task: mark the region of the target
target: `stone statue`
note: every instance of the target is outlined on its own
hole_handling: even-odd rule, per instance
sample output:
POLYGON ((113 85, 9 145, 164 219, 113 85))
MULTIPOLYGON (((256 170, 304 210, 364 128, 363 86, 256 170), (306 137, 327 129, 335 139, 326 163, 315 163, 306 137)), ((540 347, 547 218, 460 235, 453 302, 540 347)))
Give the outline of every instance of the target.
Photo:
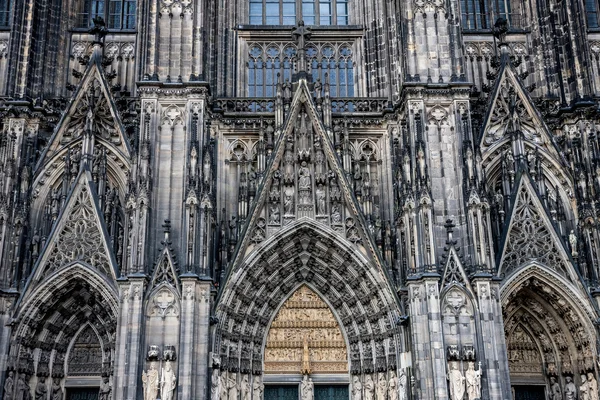
POLYGON ((230 372, 227 381, 227 386, 228 396, 227 398, 231 400, 237 400, 238 398, 238 393, 237 374, 234 372, 230 372))
POLYGON ((172 400, 174 391, 176 387, 176 378, 175 374, 173 370, 171 361, 165 361, 165 367, 162 372, 161 391, 161 400, 172 400))
MULTIPOLYGON (((53 379, 52 390, 52 395, 51 399, 54 400, 63 400, 63 392, 60 384, 60 380, 59 378, 55 378, 53 379)), ((101 384, 99 400, 108 400, 108 397, 102 397, 102 386, 101 384)), ((107 379, 109 378, 104 378, 107 379)))
POLYGON ((279 204, 273 203, 272 203, 270 208, 270 212, 269 223, 272 224, 279 224, 280 222, 280 217, 279 204))
POLYGON ((213 368, 213 370, 211 378, 211 399, 214 400, 219 400, 221 392, 221 382, 219 370, 218 368, 213 368))
POLYGON ((398 379, 396 375, 395 371, 391 370, 389 375, 388 388, 388 394, 389 400, 398 400, 398 379))
POLYGON ((322 184, 319 184, 316 190, 316 207, 317 215, 325 215, 326 213, 326 200, 325 191, 322 184))
POLYGON ((562 400, 562 395, 561 391, 560 386, 556 381, 555 377, 550 377, 550 400, 562 400))
POLYGON ((464 395, 465 389, 465 379, 462 374, 458 368, 458 362, 451 362, 450 365, 450 370, 448 374, 448 377, 450 389, 450 400, 462 400, 464 395))
POLYGON ((313 400, 314 398, 314 385, 311 378, 308 377, 308 375, 304 375, 301 385, 301 400, 313 400))
POLYGON ((588 383, 590 400, 599 400, 598 384, 592 372, 588 372, 587 377, 587 381, 588 383))
POLYGON ((566 379, 565 392, 565 400, 576 400, 577 398, 577 390, 575 385, 572 380, 572 377, 568 376, 564 379, 566 379))
POLYGON ((573 257, 576 257, 578 253, 577 250, 577 237, 573 230, 571 230, 569 236, 569 241, 571 249, 571 253, 573 257))
POLYGON ((253 391, 253 400, 262 400, 263 393, 264 389, 264 385, 262 383, 262 376, 258 375, 254 377, 252 389, 253 391))
POLYGON ((154 363, 151 363, 148 372, 142 372, 143 391, 144 395, 144 400, 156 400, 158 392, 159 386, 159 381, 158 372, 154 363))
POLYGON ((480 399, 481 395, 481 365, 479 366, 479 370, 476 371, 474 368, 474 362, 468 362, 468 368, 465 374, 466 380, 468 400, 480 399))
POLYGON ((310 179, 311 179, 310 171, 305 161, 303 161, 298 171, 298 186, 300 190, 306 190, 310 189, 311 185, 310 179))
POLYGON ((240 394, 241 400, 250 400, 251 398, 250 384, 249 379, 249 375, 245 373, 242 377, 240 384, 240 394))
POLYGON ((223 371, 221 374, 220 379, 221 380, 220 385, 221 394, 220 395, 220 400, 227 400, 228 396, 227 383, 227 371, 223 371))
POLYGON ((399 382, 399 395, 398 399, 400 400, 404 400, 406 399, 407 387, 407 377, 404 369, 402 368, 400 369, 399 382))
POLYGON ((340 208, 339 204, 336 203, 332 205, 331 212, 331 223, 334 224, 341 224, 341 215, 340 208))
POLYGON ((384 373, 380 372, 379 374, 378 372, 378 378, 376 395, 376 399, 379 400, 386 400, 387 388, 388 386, 386 378, 384 373))
POLYGON ((285 216, 293 216, 294 214, 294 188, 292 187, 286 187, 284 190, 284 210, 285 216))
POLYGON ((375 385, 370 373, 365 375, 364 388, 364 399, 367 400, 374 400, 374 393, 375 385))
POLYGON ((13 398, 14 381, 13 374, 14 376, 13 371, 9 371, 8 375, 5 381, 4 388, 4 393, 3 400, 12 400, 13 398))
POLYGON ((581 381, 582 383, 579 389, 579 400, 590 400, 589 391, 589 383, 587 382, 587 378, 585 374, 581 374, 581 381))
MULTIPOLYGON (((103 377, 102 382, 100 385, 99 394, 99 400, 110 400, 111 396, 111 389, 112 389, 110 384, 109 377, 104 376, 106 377, 103 377)), ((55 400, 59 400, 57 399, 52 399, 55 400)))
POLYGON ((44 376, 38 378, 38 382, 36 386, 35 393, 35 400, 44 400, 46 397, 47 389, 44 376))
POLYGON ((360 381, 360 377, 356 375, 353 376, 352 387, 352 400, 362 400, 362 384, 360 381))
POLYGON ((17 390, 15 400, 30 400, 29 386, 25 379, 23 375, 19 375, 18 377, 17 384, 17 390))

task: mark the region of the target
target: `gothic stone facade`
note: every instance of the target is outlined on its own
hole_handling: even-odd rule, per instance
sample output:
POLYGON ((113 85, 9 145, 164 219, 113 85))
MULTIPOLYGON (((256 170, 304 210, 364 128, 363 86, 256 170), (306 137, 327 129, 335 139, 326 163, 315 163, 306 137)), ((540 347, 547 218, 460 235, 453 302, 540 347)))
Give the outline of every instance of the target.
POLYGON ((116 400, 271 399, 463 400, 556 399, 598 400, 600 289, 600 41, 595 1, 287 0, 18 0, 0 3, 5 29, 0 29, 0 392, 5 400, 112 399, 116 400))

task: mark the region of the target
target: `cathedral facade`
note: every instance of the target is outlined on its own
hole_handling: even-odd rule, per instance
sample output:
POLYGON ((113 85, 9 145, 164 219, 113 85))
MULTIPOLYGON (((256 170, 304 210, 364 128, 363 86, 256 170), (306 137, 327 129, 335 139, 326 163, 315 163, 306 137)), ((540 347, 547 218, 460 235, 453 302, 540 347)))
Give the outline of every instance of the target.
POLYGON ((0 0, 0 394, 4 400, 446 400, 598 400, 600 297, 600 21, 598 0, 0 0))

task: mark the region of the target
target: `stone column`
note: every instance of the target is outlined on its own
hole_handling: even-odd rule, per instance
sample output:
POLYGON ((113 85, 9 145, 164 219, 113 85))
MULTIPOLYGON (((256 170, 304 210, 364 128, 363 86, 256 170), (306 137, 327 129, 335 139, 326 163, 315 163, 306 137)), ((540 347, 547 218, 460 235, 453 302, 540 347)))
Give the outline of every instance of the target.
POLYGON ((448 399, 448 394, 446 378, 446 360, 444 347, 439 295, 439 274, 430 273, 413 279, 409 278, 408 283, 410 302, 410 319, 412 342, 412 349, 414 365, 414 372, 417 383, 418 399, 448 399))
POLYGON ((209 394, 208 390, 209 348, 210 286, 210 281, 200 280, 195 274, 181 275, 182 288, 180 344, 179 355, 178 399, 201 399, 208 398, 209 394))
POLYGON ((476 289, 479 306, 479 325, 478 333, 481 346, 480 355, 484 370, 482 386, 484 393, 487 385, 490 400, 498 400, 512 398, 507 353, 502 316, 502 307, 499 292, 499 282, 495 280, 488 274, 479 274, 473 280, 472 284, 476 289))
POLYGON ((9 323, 11 319, 13 304, 17 301, 18 292, 10 292, 0 294, 0 371, 0 394, 4 396, 3 390, 4 386, 4 382, 6 375, 6 371, 9 366, 8 364, 8 360, 10 348, 11 330, 9 323))
POLYGON ((141 366, 140 361, 144 358, 145 349, 141 348, 141 337, 144 311, 143 304, 143 296, 146 280, 145 275, 135 275, 119 280, 120 306, 119 318, 117 323, 116 342, 116 352, 114 366, 114 400, 135 400, 141 397, 141 366))

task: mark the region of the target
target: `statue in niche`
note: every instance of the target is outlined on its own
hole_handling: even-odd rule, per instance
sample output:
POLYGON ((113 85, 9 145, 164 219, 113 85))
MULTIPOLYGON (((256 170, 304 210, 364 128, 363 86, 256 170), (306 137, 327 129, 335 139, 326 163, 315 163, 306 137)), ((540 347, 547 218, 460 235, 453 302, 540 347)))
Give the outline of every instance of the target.
POLYGON ((35 389, 35 400, 42 400, 46 398, 47 389, 44 376, 38 378, 38 382, 35 389))
POLYGON ((143 391, 144 395, 144 400, 156 400, 158 392, 159 386, 159 380, 158 371, 154 363, 151 363, 148 372, 142 372, 143 391))
POLYGON ((326 213, 326 197, 324 188, 322 184, 319 184, 316 190, 316 205, 317 215, 325 215, 326 213))
POLYGON ((597 381, 594 376, 592 372, 588 372, 587 377, 587 379, 589 391, 590 400, 599 400, 598 385, 597 381))
POLYGON ((550 377, 550 400, 563 400, 561 391, 559 383, 557 382, 555 377, 551 376, 553 377, 550 377))
POLYGON ((5 381, 4 388, 4 393, 3 400, 12 400, 13 398, 14 378, 13 379, 14 374, 13 371, 9 371, 8 375, 5 381))
POLYGON ((254 377, 253 384, 253 399, 256 400, 262 400, 263 393, 264 389, 264 386, 262 382, 262 376, 258 375, 254 377))
POLYGON ((230 372, 227 381, 228 399, 237 400, 238 398, 238 393, 237 374, 234 372, 230 372))
POLYGON ((579 389, 579 400, 591 400, 589 394, 589 383, 587 382, 587 378, 585 374, 581 374, 581 381, 582 383, 579 389))
POLYGON ((286 145, 284 156, 284 183, 289 183, 293 182, 294 178, 294 162, 293 147, 294 145, 292 136, 288 135, 285 145, 286 145))
POLYGON ((293 216, 294 214, 294 188, 292 187, 286 187, 284 191, 284 212, 285 216, 293 216))
MULTIPOLYGON (((63 400, 63 393, 59 378, 55 378, 53 379, 52 390, 52 395, 51 399, 54 400, 63 400)), ((108 397, 102 397, 102 391, 100 391, 99 400, 108 400, 108 397)), ((102 389, 102 384, 101 387, 102 389)))
POLYGON ((400 400, 404 400, 406 399, 407 387, 407 377, 404 368, 400 369, 399 382, 399 394, 398 399, 400 400))
POLYGON ((314 385, 311 378, 310 378, 305 374, 302 381, 301 386, 301 400, 313 400, 314 398, 314 385))
MULTIPOLYGON (((112 389, 109 378, 110 377, 104 376, 100 385, 99 394, 99 400, 110 400, 111 398, 111 391, 112 389)), ((52 400, 58 400, 60 399, 56 398, 52 400)), ((61 394, 61 400, 62 398, 62 392, 61 394)))
POLYGON ((279 224, 280 222, 280 217, 279 204, 273 203, 271 203, 270 207, 269 224, 279 224))
POLYGON ((220 398, 221 400, 225 400, 228 398, 227 379, 227 371, 223 371, 221 374, 220 379, 220 398))
POLYGON ((450 389, 450 396, 451 400, 462 400, 465 392, 465 379, 462 374, 458 367, 458 362, 450 362, 450 370, 448 374, 448 377, 450 389))
POLYGON ((468 368, 465 374, 467 389, 468 400, 480 399, 481 395, 481 362, 479 365, 479 369, 477 370, 474 369, 474 362, 468 362, 468 368))
POLYGON ((384 373, 383 372, 379 372, 378 374, 378 378, 376 395, 376 399, 379 400, 386 400, 386 396, 388 387, 387 381, 384 373))
POLYGON ((245 373, 242 377, 240 384, 240 392, 241 400, 250 400, 251 394, 250 388, 249 375, 245 373))
POLYGON ((364 399, 367 400, 374 400, 374 396, 375 384, 370 373, 365 375, 364 388, 364 399))
POLYGON ((398 378, 396 375, 395 371, 391 370, 389 375, 388 386, 388 395, 390 400, 397 400, 398 398, 398 378))
POLYGON ((566 379, 565 392, 565 400, 576 400, 577 396, 577 390, 575 385, 572 380, 572 377, 568 376, 564 379, 566 379))
POLYGON ((17 381, 17 390, 15 400, 30 400, 31 397, 29 389, 28 381, 28 377, 21 374, 19 374, 17 381))
POLYGON ((314 141, 315 155, 315 179, 321 182, 325 181, 326 176, 325 167, 325 159, 324 154, 321 147, 321 142, 319 138, 314 141))
POLYGON ((362 400, 362 384, 360 381, 360 377, 356 375, 353 376, 352 387, 352 400, 362 400))
POLYGON ((211 378, 211 399, 216 400, 220 399, 221 389, 221 381, 220 377, 219 370, 218 368, 213 368, 213 370, 211 378))
POLYGON ((341 217, 340 206, 337 202, 332 205, 331 218, 331 223, 336 225, 341 224, 341 217))
POLYGON ((310 178, 311 178, 310 171, 305 161, 303 161, 300 166, 298 172, 298 186, 300 190, 310 190, 311 185, 310 178))
POLYGON ((174 391, 176 387, 176 378, 175 374, 173 370, 171 361, 165 361, 165 367, 162 372, 161 391, 161 400, 172 400, 174 391))

